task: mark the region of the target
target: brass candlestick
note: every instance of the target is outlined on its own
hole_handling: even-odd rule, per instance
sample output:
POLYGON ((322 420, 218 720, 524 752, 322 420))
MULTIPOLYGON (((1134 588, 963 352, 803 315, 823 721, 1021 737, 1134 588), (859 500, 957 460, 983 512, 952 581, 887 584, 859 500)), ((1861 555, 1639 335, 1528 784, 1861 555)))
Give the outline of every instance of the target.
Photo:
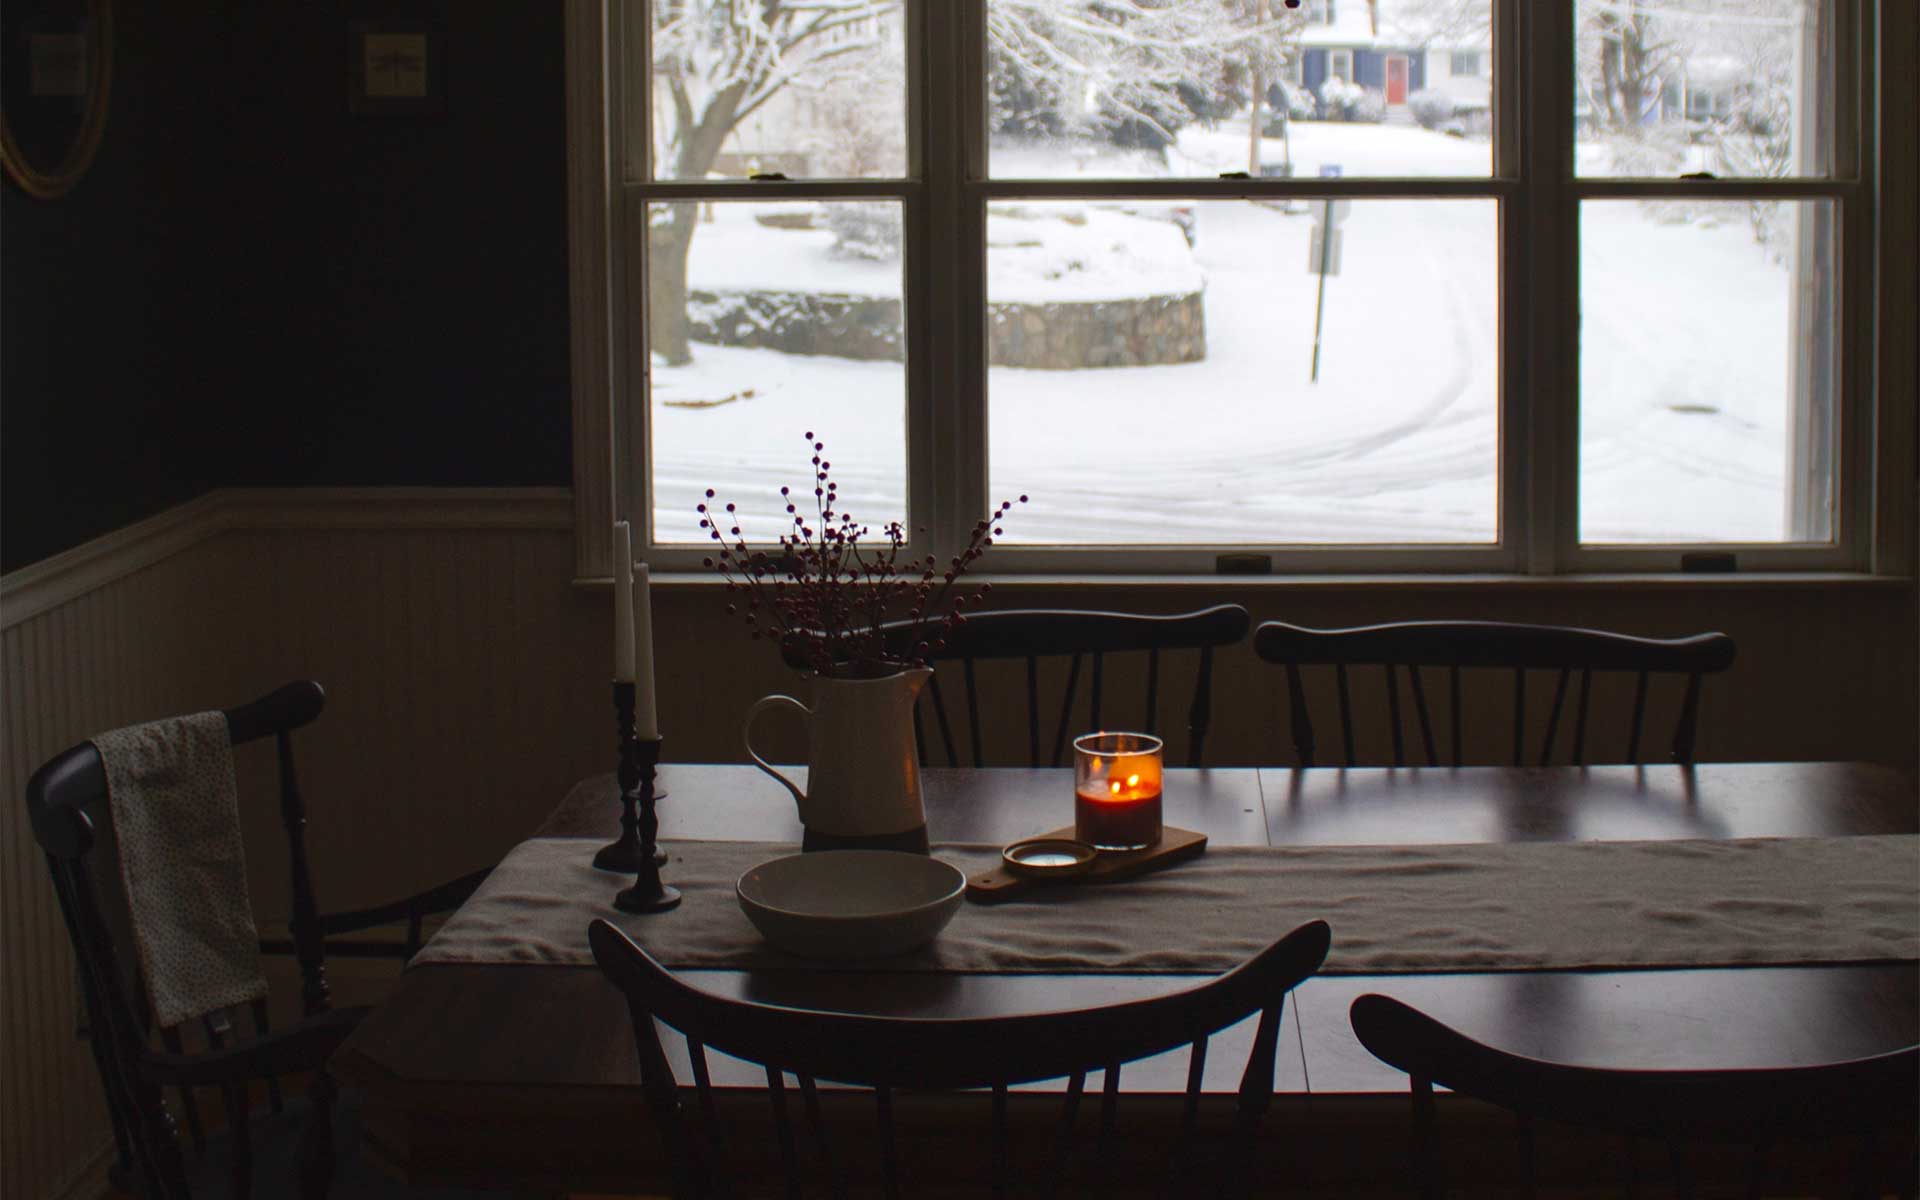
POLYGON ((664 911, 679 905, 681 891, 662 882, 659 869, 666 856, 657 852, 658 821, 655 809, 655 776, 662 744, 660 739, 635 739, 628 742, 631 753, 623 756, 623 773, 630 763, 637 773, 638 791, 637 829, 639 840, 635 883, 617 894, 613 904, 622 911, 639 914, 664 911))

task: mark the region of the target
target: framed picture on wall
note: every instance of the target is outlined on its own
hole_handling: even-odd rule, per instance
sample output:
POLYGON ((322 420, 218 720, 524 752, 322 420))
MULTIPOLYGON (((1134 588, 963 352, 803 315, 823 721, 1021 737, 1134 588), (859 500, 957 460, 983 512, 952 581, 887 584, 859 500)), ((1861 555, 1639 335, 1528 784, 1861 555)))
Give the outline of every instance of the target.
POLYGON ((349 108, 353 114, 375 116, 423 116, 445 114, 444 33, 424 22, 402 20, 356 20, 349 24, 349 108))

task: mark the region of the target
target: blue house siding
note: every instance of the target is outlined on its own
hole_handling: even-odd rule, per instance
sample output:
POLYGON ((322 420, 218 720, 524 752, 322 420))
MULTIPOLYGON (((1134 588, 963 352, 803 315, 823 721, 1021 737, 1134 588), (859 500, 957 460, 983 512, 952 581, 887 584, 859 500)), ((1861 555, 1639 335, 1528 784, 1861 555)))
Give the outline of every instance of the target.
MULTIPOLYGON (((1379 50, 1354 48, 1352 52, 1354 81, 1364 87, 1384 93, 1386 85, 1386 58, 1403 55, 1408 59, 1409 93, 1425 88, 1425 52, 1421 50, 1379 50)), ((1328 75, 1330 48, 1317 47, 1304 50, 1302 61, 1302 81, 1305 87, 1316 95, 1328 75)))

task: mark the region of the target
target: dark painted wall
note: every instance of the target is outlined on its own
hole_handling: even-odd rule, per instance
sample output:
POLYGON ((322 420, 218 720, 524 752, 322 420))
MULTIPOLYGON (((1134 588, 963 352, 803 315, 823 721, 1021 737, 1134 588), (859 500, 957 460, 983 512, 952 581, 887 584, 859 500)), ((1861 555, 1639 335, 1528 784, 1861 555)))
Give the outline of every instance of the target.
POLYGON ((562 5, 528 0, 249 4, 227 0, 201 5, 118 4, 115 96, 99 161, 69 197, 44 203, 5 187, 0 332, 0 568, 22 566, 219 485, 565 485, 570 481, 562 5), (347 112, 348 21, 385 16, 425 19, 445 32, 446 115, 379 119, 347 112))

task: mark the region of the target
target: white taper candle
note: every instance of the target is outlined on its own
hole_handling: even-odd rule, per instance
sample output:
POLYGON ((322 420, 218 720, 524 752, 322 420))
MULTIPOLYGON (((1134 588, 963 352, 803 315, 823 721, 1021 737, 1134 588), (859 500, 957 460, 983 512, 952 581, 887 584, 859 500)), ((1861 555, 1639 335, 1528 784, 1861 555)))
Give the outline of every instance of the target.
POLYGON ((635 568, 637 592, 633 602, 634 622, 634 637, 638 647, 638 669, 635 677, 636 683, 635 716, 637 737, 650 740, 659 738, 655 684, 654 645, 651 610, 650 571, 648 564, 641 562, 635 568))
POLYGON ((614 564, 613 569, 615 626, 614 679, 623 682, 633 682, 636 676, 634 604, 632 570, 632 557, 629 522, 619 521, 613 525, 614 564))

